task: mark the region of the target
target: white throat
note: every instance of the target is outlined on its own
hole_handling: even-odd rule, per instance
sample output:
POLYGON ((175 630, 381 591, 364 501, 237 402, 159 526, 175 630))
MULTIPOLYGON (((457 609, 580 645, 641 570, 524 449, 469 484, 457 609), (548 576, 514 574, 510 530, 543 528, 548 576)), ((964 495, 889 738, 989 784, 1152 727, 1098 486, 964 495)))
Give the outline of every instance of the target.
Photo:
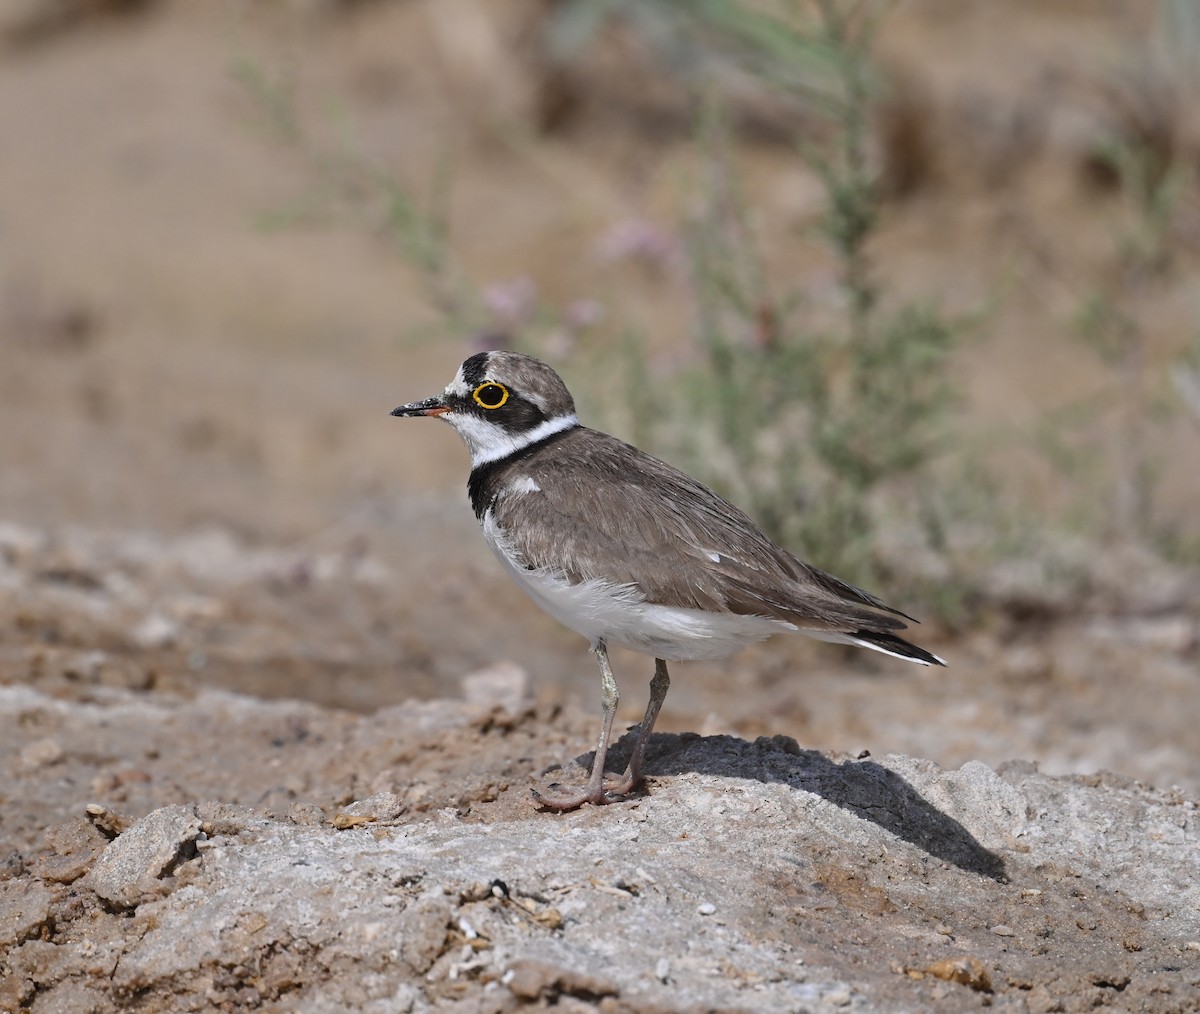
POLYGON ((454 427, 467 445, 472 457, 472 468, 503 459, 553 435, 578 425, 578 419, 574 413, 549 419, 530 430, 513 433, 486 419, 472 414, 451 411, 444 414, 440 417, 454 427))

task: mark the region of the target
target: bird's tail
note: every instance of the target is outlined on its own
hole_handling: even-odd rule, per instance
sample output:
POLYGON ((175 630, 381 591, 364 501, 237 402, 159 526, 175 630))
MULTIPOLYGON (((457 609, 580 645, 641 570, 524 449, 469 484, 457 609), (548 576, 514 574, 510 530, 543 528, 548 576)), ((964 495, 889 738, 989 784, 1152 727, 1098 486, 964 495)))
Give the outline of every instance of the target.
POLYGON ((925 666, 946 666, 946 662, 938 656, 892 633, 860 629, 848 631, 815 630, 802 628, 802 632, 817 639, 830 642, 850 644, 871 649, 896 657, 912 661, 925 666))
POLYGON ((938 656, 892 633, 858 630, 844 635, 847 642, 879 651, 892 656, 910 660, 923 665, 945 666, 946 662, 938 656))

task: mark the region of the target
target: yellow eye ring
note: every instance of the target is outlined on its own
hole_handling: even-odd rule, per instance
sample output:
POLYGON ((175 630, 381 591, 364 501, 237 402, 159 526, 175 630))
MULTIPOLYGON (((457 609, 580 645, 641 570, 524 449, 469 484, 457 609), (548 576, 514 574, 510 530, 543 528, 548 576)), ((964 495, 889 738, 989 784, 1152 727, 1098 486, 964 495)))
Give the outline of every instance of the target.
POLYGON ((477 387, 472 393, 473 400, 481 407, 488 410, 498 409, 506 403, 509 397, 509 390, 502 385, 494 382, 485 382, 477 387))

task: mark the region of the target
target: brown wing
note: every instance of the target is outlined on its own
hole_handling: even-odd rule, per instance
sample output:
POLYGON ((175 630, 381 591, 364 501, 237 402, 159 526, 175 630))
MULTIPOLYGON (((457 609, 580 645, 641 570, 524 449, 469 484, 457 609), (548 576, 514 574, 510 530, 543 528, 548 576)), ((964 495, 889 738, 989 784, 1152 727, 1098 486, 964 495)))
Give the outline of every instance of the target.
POLYGON ((499 497, 492 510, 528 566, 558 568, 575 582, 597 578, 616 583, 639 583, 651 603, 784 619, 806 628, 887 631, 906 627, 891 609, 873 596, 803 562, 772 543, 742 511, 684 473, 608 435, 581 427, 555 443, 552 454, 531 454, 520 463, 519 473, 532 477, 542 492, 499 497), (505 514, 519 509, 524 523, 512 526, 505 514))

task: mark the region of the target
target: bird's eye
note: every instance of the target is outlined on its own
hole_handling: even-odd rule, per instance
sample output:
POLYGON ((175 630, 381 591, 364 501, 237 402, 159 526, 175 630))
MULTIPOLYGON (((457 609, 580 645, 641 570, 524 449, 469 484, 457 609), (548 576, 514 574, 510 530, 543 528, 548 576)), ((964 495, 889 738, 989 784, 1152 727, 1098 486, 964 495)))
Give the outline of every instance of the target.
POLYGON ((509 398, 509 390, 500 384, 490 382, 479 385, 473 392, 472 397, 476 403, 485 409, 494 410, 503 406, 509 398))

